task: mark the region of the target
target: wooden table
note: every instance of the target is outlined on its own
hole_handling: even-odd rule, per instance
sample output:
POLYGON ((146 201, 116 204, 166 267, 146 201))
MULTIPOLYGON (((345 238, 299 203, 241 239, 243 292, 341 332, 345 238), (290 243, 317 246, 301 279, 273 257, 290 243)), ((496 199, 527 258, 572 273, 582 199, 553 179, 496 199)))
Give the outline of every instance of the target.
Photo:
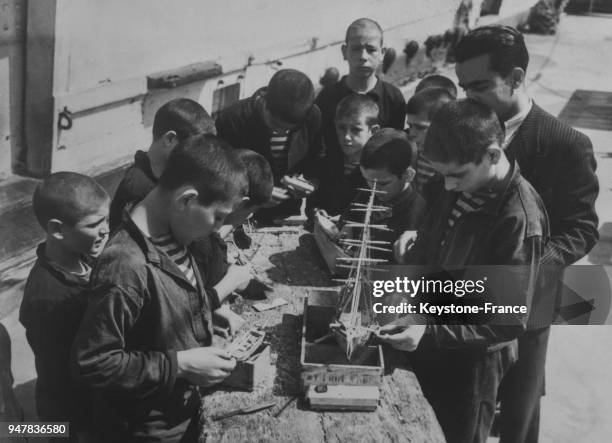
POLYGON ((389 349, 385 351, 386 373, 381 390, 381 400, 376 412, 311 412, 301 397, 300 380, 300 348, 303 302, 311 289, 332 286, 312 236, 300 228, 285 228, 281 230, 252 233, 253 249, 245 252, 252 262, 259 278, 272 286, 275 290, 267 295, 269 300, 281 297, 290 303, 280 308, 258 313, 250 307, 256 300, 238 300, 235 307, 251 326, 263 326, 271 345, 272 359, 268 379, 252 392, 226 391, 219 389, 206 396, 203 403, 204 413, 204 441, 219 442, 380 442, 445 442, 442 432, 429 403, 425 400, 414 374, 406 366, 403 353, 389 349), (279 405, 264 411, 213 421, 211 416, 238 408, 255 404, 267 400, 276 400, 279 405), (285 402, 295 396, 300 397, 291 403, 277 418, 273 416, 285 402))

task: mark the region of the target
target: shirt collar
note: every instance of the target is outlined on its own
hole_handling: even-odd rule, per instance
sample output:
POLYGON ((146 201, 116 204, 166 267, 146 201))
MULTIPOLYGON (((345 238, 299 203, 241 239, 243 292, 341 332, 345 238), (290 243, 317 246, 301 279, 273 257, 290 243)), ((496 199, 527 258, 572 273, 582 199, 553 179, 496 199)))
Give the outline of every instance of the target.
MULTIPOLYGON (((383 95, 383 83, 377 76, 376 78, 377 80, 375 86, 369 91, 364 94, 367 95, 374 96, 377 98, 381 98, 383 95)), ((344 95, 351 93, 357 93, 348 86, 347 81, 348 76, 345 75, 341 80, 340 83, 345 90, 343 94, 344 95)))
POLYGON ((533 100, 529 99, 529 103, 527 107, 507 120, 504 124, 506 134, 504 142, 504 147, 508 146, 512 140, 516 132, 526 118, 529 113, 532 109, 533 105, 533 100))
POLYGON ((489 195, 481 211, 494 215, 498 214, 504 201, 504 199, 509 189, 516 185, 521 178, 519 165, 515 161, 510 163, 510 171, 505 179, 492 189, 485 191, 485 193, 489 195))
POLYGON ((76 286, 79 285, 84 285, 88 284, 88 279, 80 275, 70 272, 62 267, 57 263, 48 258, 45 253, 46 242, 43 242, 38 245, 36 252, 38 260, 41 266, 45 267, 47 269, 59 279, 67 284, 76 286))

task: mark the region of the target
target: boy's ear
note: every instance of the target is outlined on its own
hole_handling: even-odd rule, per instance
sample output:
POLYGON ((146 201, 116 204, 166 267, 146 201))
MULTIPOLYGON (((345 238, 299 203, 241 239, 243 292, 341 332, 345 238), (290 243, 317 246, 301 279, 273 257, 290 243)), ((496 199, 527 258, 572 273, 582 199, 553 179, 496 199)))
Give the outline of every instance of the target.
POLYGON ((487 147, 486 155, 487 155, 489 159, 491 164, 497 164, 503 154, 501 149, 498 145, 494 145, 488 148, 487 147))
POLYGON ((343 60, 347 60, 347 45, 342 43, 341 50, 343 56, 343 60))
POLYGON ((199 194, 194 188, 190 187, 185 187, 178 191, 175 195, 175 201, 180 211, 181 210, 187 209, 191 202, 198 198, 199 194))
POLYGON ((62 240, 64 238, 63 233, 63 222, 57 219, 50 219, 47 223, 47 234, 53 237, 58 240, 62 240))
POLYGON ((179 141, 178 138, 176 131, 171 130, 169 131, 168 131, 162 136, 163 140, 165 146, 171 150, 175 148, 179 141))
POLYGON ((410 166, 404 171, 403 176, 404 180, 405 179, 407 183, 411 183, 414 179, 416 175, 416 170, 411 166, 410 166))

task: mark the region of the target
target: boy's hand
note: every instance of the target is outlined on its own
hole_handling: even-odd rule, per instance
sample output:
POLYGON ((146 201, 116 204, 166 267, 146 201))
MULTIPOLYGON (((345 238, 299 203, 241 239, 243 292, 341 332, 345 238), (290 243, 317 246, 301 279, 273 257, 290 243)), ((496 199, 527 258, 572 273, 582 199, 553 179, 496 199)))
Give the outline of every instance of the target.
POLYGON ((290 199, 291 197, 289 193, 286 189, 274 186, 270 200, 270 201, 262 205, 262 207, 267 208, 276 206, 281 203, 290 199))
POLYGON ((234 286, 234 290, 242 291, 247 287, 250 281, 253 277, 253 268, 249 263, 242 265, 233 264, 229 266, 226 276, 230 282, 232 282, 234 286))
POLYGON ((417 231, 406 231, 400 235, 400 236, 393 246, 394 257, 398 263, 403 264, 404 262, 404 257, 407 252, 412 246, 416 240, 417 235, 417 231))
POLYGON ((327 236, 334 241, 336 241, 341 238, 341 233, 334 222, 324 210, 317 210, 315 214, 315 222, 327 236))
POLYGON ((207 387, 217 384, 224 380, 229 375, 236 365, 236 361, 224 350, 213 347, 201 347, 177 352, 178 370, 177 377, 185 379, 198 386, 207 387))
POLYGON ((236 332, 242 328, 246 322, 242 317, 232 311, 227 305, 224 305, 219 308, 213 312, 213 323, 217 326, 219 326, 225 330, 229 331, 229 336, 223 337, 227 339, 232 338, 236 333, 236 332))
POLYGON ((315 189, 314 185, 305 179, 302 175, 296 176, 291 176, 285 175, 281 181, 289 193, 292 198, 297 199, 301 199, 306 197, 312 193, 315 189))
POLYGON ((390 324, 381 327, 377 333, 377 338, 383 342, 388 344, 394 348, 399 350, 412 352, 417 349, 419 343, 425 332, 426 325, 398 325, 390 324))

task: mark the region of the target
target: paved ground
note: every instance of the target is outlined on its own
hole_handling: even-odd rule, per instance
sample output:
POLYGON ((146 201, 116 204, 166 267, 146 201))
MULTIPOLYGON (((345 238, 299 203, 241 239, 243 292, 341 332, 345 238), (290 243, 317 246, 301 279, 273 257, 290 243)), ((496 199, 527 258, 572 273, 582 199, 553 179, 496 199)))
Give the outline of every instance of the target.
MULTIPOLYGON (((612 366, 612 326, 589 327, 575 327, 561 326, 553 329, 547 367, 547 395, 544 400, 542 422, 542 442, 607 442, 612 440, 612 381, 608 371, 612 366)), ((611 76, 612 64, 612 16, 587 17, 567 16, 563 18, 558 36, 526 36, 531 55, 529 74, 529 91, 538 104, 557 116, 576 89, 585 89, 612 92, 611 76)), ((602 239, 592 254, 581 262, 605 264, 609 275, 612 275, 612 132, 579 128, 592 138, 597 158, 601 192, 597 203, 602 239)), ((0 317, 12 336, 13 344, 13 369, 18 392, 29 412, 33 410, 30 401, 35 374, 32 355, 25 340, 24 331, 17 319, 19 295, 9 293, 0 286, 0 295, 16 301, 0 317)), ((22 279, 28 272, 17 268, 11 278, 22 279)), ((20 291, 19 286, 13 287, 12 291, 20 291)))

